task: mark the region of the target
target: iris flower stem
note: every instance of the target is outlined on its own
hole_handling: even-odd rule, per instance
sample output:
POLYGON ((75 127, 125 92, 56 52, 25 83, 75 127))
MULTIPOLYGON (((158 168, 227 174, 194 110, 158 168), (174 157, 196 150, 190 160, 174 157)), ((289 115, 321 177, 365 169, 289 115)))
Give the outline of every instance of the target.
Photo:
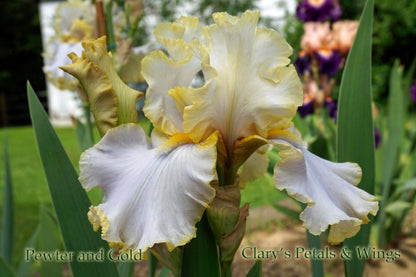
POLYGON ((228 158, 224 161, 222 163, 218 163, 217 166, 217 172, 219 184, 221 186, 233 185, 235 181, 236 173, 236 172, 233 168, 232 164, 232 160, 228 158))
POLYGON ((86 127, 91 144, 90 146, 91 148, 94 144, 94 138, 92 125, 91 118, 91 113, 90 106, 87 104, 85 104, 83 105, 86 122, 86 127))
POLYGON ((114 53, 116 49, 116 45, 115 42, 113 24, 112 15, 112 11, 113 1, 109 1, 106 5, 105 9, 106 13, 105 14, 105 18, 107 30, 107 37, 108 47, 111 52, 114 53))
POLYGON ((231 267, 231 262, 221 262, 221 277, 230 277, 232 276, 231 267))
POLYGON ((137 31, 139 22, 140 22, 141 18, 141 17, 137 19, 130 25, 130 26, 128 34, 128 37, 134 39, 136 31, 137 31))
POLYGON ((106 35, 107 33, 106 28, 107 30, 105 19, 105 15, 103 7, 103 2, 101 1, 94 1, 95 5, 96 13, 96 17, 98 33, 98 37, 100 37, 106 35))
MULTIPOLYGON (((233 167, 231 159, 227 159, 224 163, 225 166, 218 166, 217 171, 219 178, 219 186, 223 187, 235 185, 236 179, 236 172, 233 167)), ((219 253, 220 265, 221 273, 221 277, 231 277, 232 275, 231 266, 234 254, 230 255, 229 249, 226 249, 224 253, 222 253, 221 243, 217 242, 218 246, 220 250, 219 253)), ((225 234, 233 230, 226 230, 227 229, 222 229, 222 233, 225 231, 225 234)), ((238 201, 239 204, 241 200, 239 196, 238 201)), ((238 222, 237 220, 236 225, 237 227, 238 222)))

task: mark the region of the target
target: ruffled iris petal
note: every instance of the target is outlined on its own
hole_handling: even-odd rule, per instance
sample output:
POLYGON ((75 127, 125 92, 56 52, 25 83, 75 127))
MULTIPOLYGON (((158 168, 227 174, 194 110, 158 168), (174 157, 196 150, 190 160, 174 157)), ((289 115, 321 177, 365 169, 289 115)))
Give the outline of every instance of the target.
POLYGON ((275 141, 272 138, 270 141, 276 143, 282 150, 278 155, 283 159, 276 164, 274 178, 278 189, 282 190, 286 189, 289 195, 300 201, 308 204, 308 206, 300 215, 301 220, 304 221, 304 226, 309 229, 311 233, 317 235, 324 231, 331 225, 328 241, 333 244, 337 244, 341 242, 346 238, 354 236, 359 230, 361 224, 369 223, 368 214, 376 215, 378 208, 378 204, 375 200, 374 196, 356 187, 361 178, 361 169, 357 164, 349 163, 335 163, 322 159, 306 150, 306 147, 297 147, 282 140, 275 141))
POLYGON ((302 88, 299 79, 293 66, 287 66, 292 49, 279 34, 272 30, 256 28, 259 12, 247 11, 240 18, 231 16, 225 13, 219 13, 212 15, 216 24, 204 28, 206 46, 208 50, 209 58, 202 61, 202 69, 206 83, 201 89, 186 89, 181 93, 177 93, 183 100, 186 96, 192 104, 186 107, 183 114, 184 122, 184 129, 195 142, 207 135, 207 130, 219 130, 228 148, 232 149, 234 142, 239 139, 253 135, 266 136, 269 129, 285 127, 295 113, 297 108, 302 102, 302 88))
POLYGON ((78 79, 79 83, 87 95, 89 104, 97 126, 101 135, 104 135, 108 130, 117 126, 118 118, 118 97, 113 89, 111 81, 103 70, 103 69, 93 64, 87 59, 84 57, 80 58, 74 52, 68 55, 71 59, 73 63, 68 65, 62 66, 61 69, 78 79))
POLYGON ((153 147, 143 131, 138 125, 128 124, 110 130, 98 144, 83 154, 80 163, 80 181, 86 190, 96 187, 103 189, 105 196, 102 204, 90 209, 89 216, 96 230, 102 226, 102 238, 120 247, 145 250, 157 243, 166 243, 170 249, 179 245, 183 245, 196 235, 195 223, 199 220, 203 212, 215 195, 215 190, 208 184, 215 178, 216 144, 216 133, 204 143, 198 144, 187 143, 186 135, 174 137, 163 143, 157 148, 153 147))
MULTIPOLYGON (((168 57, 161 51, 155 51, 146 56, 142 63, 142 73, 149 86, 147 92, 144 110, 145 115, 154 123, 152 124, 167 134, 172 135, 179 132, 183 132, 183 119, 182 117, 184 106, 190 104, 187 102, 175 101, 168 92, 177 87, 186 87, 190 86, 192 81, 197 73, 202 69, 201 60, 207 59, 207 51, 201 42, 203 36, 202 27, 196 17, 181 17, 177 22, 171 23, 162 23, 158 25, 154 32, 155 36, 167 51, 168 57)), ((189 101, 186 98, 181 100, 189 101)))
POLYGON ((112 57, 107 50, 106 37, 104 36, 96 40, 86 41, 82 43, 84 50, 83 55, 93 64, 103 69, 110 79, 112 86, 118 97, 119 101, 119 111, 118 124, 137 122, 136 100, 144 94, 127 86, 120 78, 115 69, 112 57))
MULTIPOLYGON (((181 114, 174 99, 168 93, 168 91, 178 86, 189 86, 195 75, 200 69, 200 61, 189 54, 187 58, 179 62, 175 62, 167 57, 162 51, 157 50, 152 52, 145 57, 142 63, 142 73, 149 86, 146 96, 145 105, 143 109, 145 114, 157 128, 170 135, 183 131, 182 125, 183 121, 181 114)), ((182 47, 187 47, 184 43, 182 47)))

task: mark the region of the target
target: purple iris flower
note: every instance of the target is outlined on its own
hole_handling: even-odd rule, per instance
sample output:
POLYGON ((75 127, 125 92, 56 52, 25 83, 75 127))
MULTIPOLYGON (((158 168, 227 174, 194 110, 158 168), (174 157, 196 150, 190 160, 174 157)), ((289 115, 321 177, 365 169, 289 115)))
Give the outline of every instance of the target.
POLYGON ((412 100, 412 101, 416 103, 416 79, 412 87, 411 88, 410 92, 410 96, 412 100))
POLYGON ((308 102, 304 102, 302 106, 299 106, 297 112, 298 110, 298 112, 302 119, 303 118, 310 114, 313 114, 314 110, 314 101, 310 101, 308 102))
POLYGON ((337 102, 334 100, 325 100, 325 103, 328 108, 328 113, 329 115, 333 120, 335 123, 337 120, 337 102))
POLYGON ((341 56, 338 50, 334 50, 320 49, 322 50, 315 51, 315 56, 318 61, 319 67, 319 73, 321 74, 325 74, 331 76, 333 76, 338 70, 341 64, 341 56))
POLYGON ((334 4, 334 7, 331 12, 331 18, 332 22, 337 21, 339 20, 342 14, 342 10, 340 5, 338 4, 334 4))
POLYGON ((296 10, 296 14, 299 19, 304 22, 311 21, 324 21, 328 19, 335 21, 339 19, 342 13, 342 11, 338 1, 330 0, 302 0, 299 4, 296 10))
POLYGON ((382 140, 381 133, 377 128, 374 128, 375 145, 375 148, 378 148, 382 140))
POLYGON ((295 62, 295 66, 299 75, 303 75, 306 72, 310 72, 310 68, 311 58, 305 51, 300 51, 297 59, 295 62))

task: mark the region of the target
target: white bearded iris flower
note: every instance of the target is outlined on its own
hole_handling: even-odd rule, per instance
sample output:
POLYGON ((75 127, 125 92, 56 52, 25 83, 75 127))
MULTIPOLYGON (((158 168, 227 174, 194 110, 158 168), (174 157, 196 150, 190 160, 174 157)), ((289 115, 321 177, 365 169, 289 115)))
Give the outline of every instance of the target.
MULTIPOLYGON (((78 54, 82 52, 81 41, 90 40, 98 37, 98 31, 95 5, 91 1, 81 0, 68 0, 60 3, 55 10, 55 15, 52 22, 52 26, 54 30, 54 34, 47 42, 45 46, 44 60, 45 64, 43 69, 49 81, 60 89, 67 89, 73 91, 78 91, 78 82, 71 76, 59 70, 59 66, 65 65, 70 62, 66 55, 71 52, 78 54)), ((122 37, 122 27, 126 22, 125 14, 114 4, 112 9, 114 25, 114 31, 115 39, 118 40, 122 37)))
MULTIPOLYGON (((259 12, 247 11, 239 18, 221 12, 213 15, 215 24, 202 27, 196 18, 183 17, 174 23, 162 23, 155 29, 155 35, 167 52, 155 51, 147 55, 142 63, 142 74, 149 85, 144 111, 155 127, 150 140, 138 124, 123 124, 126 120, 114 120, 111 126, 101 130, 104 136, 98 144, 84 153, 80 160, 81 183, 87 190, 96 187, 103 189, 105 196, 102 204, 90 209, 89 217, 96 230, 101 226, 103 239, 125 249, 145 250, 157 243, 166 243, 169 249, 185 244, 196 235, 195 225, 215 196, 215 189, 209 184, 218 179, 219 185, 232 185, 239 173, 241 178, 253 179, 263 174, 267 167, 266 144, 279 146, 281 159, 275 167, 276 188, 286 189, 291 196, 309 205, 301 215, 304 225, 314 234, 320 234, 330 226, 329 242, 338 243, 356 234, 361 224, 368 222, 367 214, 376 214, 378 205, 373 196, 357 188, 362 173, 357 164, 328 162, 310 153, 291 121, 302 101, 302 86, 295 70, 288 58, 293 50, 275 30, 257 27, 259 12), (205 82, 200 88, 191 88, 192 79, 202 70, 205 82)), ((96 47, 94 43, 84 45, 86 54, 81 58, 71 55, 74 63, 63 69, 77 76, 89 95, 93 95, 97 106, 101 95, 115 95, 118 100, 118 117, 122 116, 126 92, 116 82, 108 81, 108 87, 94 92, 92 75, 80 69, 81 63, 88 64, 105 79, 112 76, 100 58, 95 60, 91 52, 105 51, 105 47, 96 47)), ((101 52, 98 56, 109 55, 101 52)))

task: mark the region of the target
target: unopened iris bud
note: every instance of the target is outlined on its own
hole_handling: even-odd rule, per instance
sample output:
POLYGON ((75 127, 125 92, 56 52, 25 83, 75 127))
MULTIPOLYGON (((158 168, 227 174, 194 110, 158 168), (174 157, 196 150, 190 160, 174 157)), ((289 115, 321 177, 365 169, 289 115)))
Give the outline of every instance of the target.
POLYGON ((240 210, 239 214, 239 218, 237 223, 234 229, 229 233, 223 236, 219 245, 221 253, 221 262, 232 262, 234 257, 235 253, 240 245, 245 233, 246 223, 246 219, 249 214, 249 204, 246 203, 240 210))
POLYGON ((225 186, 220 186, 212 185, 216 190, 216 195, 207 212, 209 223, 221 252, 221 262, 232 262, 235 253, 238 248, 245 233, 246 219, 249 213, 249 205, 245 204, 240 210, 239 203, 240 205, 240 196, 239 179, 237 176, 236 181, 233 185, 225 186))
POLYGON ((233 185, 226 186, 212 185, 216 191, 215 199, 211 203, 209 209, 207 210, 207 214, 210 226, 213 232, 217 242, 217 244, 220 244, 222 237, 232 231, 238 222, 240 211, 239 207, 240 203, 241 193, 240 195, 239 181, 237 176, 236 181, 233 185))

